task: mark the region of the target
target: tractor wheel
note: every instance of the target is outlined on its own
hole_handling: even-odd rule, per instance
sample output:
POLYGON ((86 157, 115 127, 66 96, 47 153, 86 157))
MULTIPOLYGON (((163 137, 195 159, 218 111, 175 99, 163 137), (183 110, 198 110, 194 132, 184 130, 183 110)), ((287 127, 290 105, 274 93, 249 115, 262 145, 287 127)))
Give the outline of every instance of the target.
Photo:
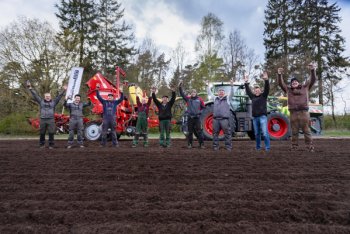
POLYGON ((310 129, 312 134, 317 135, 321 135, 322 133, 322 125, 320 117, 310 117, 310 129))
POLYGON ((271 140, 285 140, 289 138, 290 134, 290 125, 289 121, 287 117, 281 113, 275 112, 268 114, 268 131, 271 140))
POLYGON ((86 124, 84 131, 84 135, 85 139, 92 141, 94 141, 100 139, 102 131, 101 124, 101 123, 95 121, 91 121, 86 124))
MULTIPOLYGON (((203 131, 203 138, 206 140, 212 140, 213 138, 213 105, 208 105, 203 111, 201 115, 201 123, 203 131)), ((235 131, 236 127, 236 123, 234 115, 231 113, 230 123, 231 127, 232 135, 235 131)), ((220 131, 219 136, 219 140, 223 140, 224 139, 224 135, 223 131, 220 131)))

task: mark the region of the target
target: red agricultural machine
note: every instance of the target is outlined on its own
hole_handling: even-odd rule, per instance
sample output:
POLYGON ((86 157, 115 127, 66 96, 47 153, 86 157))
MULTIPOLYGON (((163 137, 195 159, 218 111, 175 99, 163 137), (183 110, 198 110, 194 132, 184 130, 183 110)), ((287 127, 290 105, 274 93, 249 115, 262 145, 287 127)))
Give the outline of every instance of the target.
MULTIPOLYGON (((139 88, 132 84, 129 85, 125 83, 123 85, 129 88, 127 91, 128 95, 125 95, 124 100, 118 105, 117 109, 116 130, 117 136, 119 139, 121 135, 133 136, 135 132, 135 128, 137 119, 137 113, 136 96, 143 97, 147 94, 139 88)), ((99 90, 100 94, 103 98, 107 99, 108 93, 114 93, 118 98, 119 94, 119 73, 123 76, 125 76, 125 72, 121 70, 118 66, 116 70, 117 76, 117 85, 115 85, 101 74, 99 72, 95 75, 86 83, 89 88, 87 95, 93 104, 92 113, 100 115, 104 114, 102 105, 99 101, 96 96, 96 87, 98 83, 100 87, 99 90)), ((87 140, 96 140, 100 138, 102 130, 101 123, 102 125, 102 119, 87 122, 85 126, 84 135, 87 140)), ((149 116, 148 123, 150 128, 158 126, 159 122, 157 116, 155 112, 155 107, 151 106, 149 116)))

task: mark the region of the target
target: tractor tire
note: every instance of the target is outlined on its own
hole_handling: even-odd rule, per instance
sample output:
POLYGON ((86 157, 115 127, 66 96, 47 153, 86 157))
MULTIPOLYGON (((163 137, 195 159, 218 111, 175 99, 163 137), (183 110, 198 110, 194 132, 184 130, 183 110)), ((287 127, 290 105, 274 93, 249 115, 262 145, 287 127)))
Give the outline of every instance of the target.
POLYGON ((271 140, 285 140, 289 138, 290 136, 290 124, 289 120, 284 114, 277 112, 273 112, 268 115, 268 131, 271 140))
POLYGON ((90 121, 92 122, 87 122, 84 129, 84 137, 86 140, 95 141, 100 139, 101 137, 102 130, 101 125, 101 123, 96 121, 90 121))
MULTIPOLYGON (((214 104, 206 106, 201 115, 201 121, 203 136, 204 140, 213 140, 213 105, 214 104)), ((232 135, 235 133, 236 125, 235 116, 231 113, 230 123, 231 127, 232 135)), ((220 131, 219 136, 219 140, 224 140, 224 135, 222 131, 220 131)))

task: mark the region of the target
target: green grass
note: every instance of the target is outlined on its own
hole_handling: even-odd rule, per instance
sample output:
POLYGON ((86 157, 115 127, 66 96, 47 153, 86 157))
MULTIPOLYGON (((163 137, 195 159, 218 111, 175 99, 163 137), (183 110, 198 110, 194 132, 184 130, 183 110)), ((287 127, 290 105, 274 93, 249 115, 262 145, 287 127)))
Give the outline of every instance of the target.
POLYGON ((322 135, 328 137, 326 136, 331 137, 350 137, 350 131, 348 130, 325 130, 322 135))

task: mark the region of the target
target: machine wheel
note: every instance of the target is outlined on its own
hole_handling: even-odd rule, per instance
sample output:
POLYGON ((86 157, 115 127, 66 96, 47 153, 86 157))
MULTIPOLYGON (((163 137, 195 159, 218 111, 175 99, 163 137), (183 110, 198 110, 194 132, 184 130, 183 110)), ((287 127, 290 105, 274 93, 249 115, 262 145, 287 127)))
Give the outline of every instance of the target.
MULTIPOLYGON (((201 117, 201 121, 203 132, 203 136, 205 140, 212 140, 213 138, 213 105, 208 105, 204 110, 202 113, 201 117)), ((231 113, 230 123, 231 127, 232 134, 234 134, 236 127, 236 123, 234 115, 231 113)), ((224 135, 223 131, 220 131, 219 136, 219 140, 223 140, 224 139, 224 135)))
POLYGON ((268 114, 268 131, 271 140, 285 140, 289 138, 290 134, 290 125, 289 121, 287 117, 281 113, 275 112, 268 114))
POLYGON ((101 124, 101 123, 95 121, 91 121, 86 124, 84 131, 84 135, 85 139, 92 141, 94 141, 100 139, 102 131, 101 124))

